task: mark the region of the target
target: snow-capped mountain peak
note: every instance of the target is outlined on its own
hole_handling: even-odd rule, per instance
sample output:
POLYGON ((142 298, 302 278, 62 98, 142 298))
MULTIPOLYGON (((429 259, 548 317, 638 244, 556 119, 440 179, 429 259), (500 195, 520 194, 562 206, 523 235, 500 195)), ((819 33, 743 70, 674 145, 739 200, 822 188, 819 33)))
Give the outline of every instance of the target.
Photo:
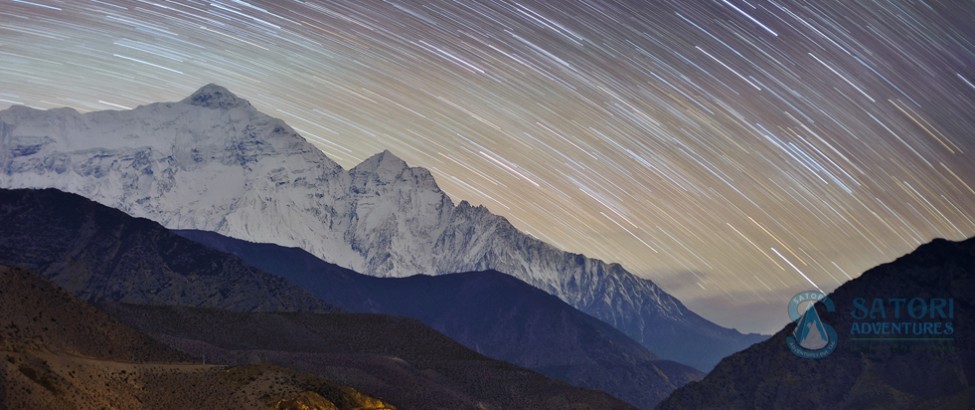
POLYGON ((406 162, 396 156, 387 149, 368 158, 350 170, 351 174, 364 174, 368 173, 377 175, 381 180, 391 180, 406 170, 410 168, 406 162))
POLYGON ((151 218, 169 228, 207 230, 246 240, 300 247, 327 261, 374 276, 406 276, 418 273, 439 274, 493 269, 517 277, 622 330, 660 356, 707 369, 720 358, 757 340, 718 326, 687 310, 680 302, 648 280, 634 276, 620 266, 564 252, 515 229, 506 219, 464 202, 455 206, 426 169, 411 167, 387 150, 373 156, 347 172, 282 122, 257 111, 249 102, 212 83, 180 102, 148 104, 129 111, 105 111, 80 114, 72 110, 41 111, 15 107, 0 112, 0 188, 56 188, 81 195, 139 217, 151 218))
POLYGON ((197 106, 214 109, 224 109, 238 107, 250 107, 251 105, 248 101, 235 95, 224 87, 211 83, 202 87, 181 102, 197 106))
POLYGON ((352 177, 354 186, 361 186, 373 184, 385 185, 399 181, 414 187, 431 189, 442 194, 431 173, 427 169, 416 167, 411 167, 404 161, 388 150, 385 150, 368 158, 350 170, 348 174, 352 177))

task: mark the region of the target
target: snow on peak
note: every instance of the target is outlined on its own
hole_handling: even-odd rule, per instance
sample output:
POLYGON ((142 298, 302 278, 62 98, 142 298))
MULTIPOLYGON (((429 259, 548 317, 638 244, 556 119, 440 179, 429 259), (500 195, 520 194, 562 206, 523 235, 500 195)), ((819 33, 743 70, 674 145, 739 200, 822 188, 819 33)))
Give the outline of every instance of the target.
POLYGON ((349 171, 351 175, 368 176, 383 182, 390 182, 395 180, 405 172, 411 169, 406 162, 394 155, 389 150, 385 150, 368 158, 353 168, 349 171))
POLYGON ((398 173, 409 168, 406 162, 396 156, 387 149, 368 158, 352 169, 362 172, 370 172, 374 173, 385 172, 394 172, 398 173))
POLYGON ((204 86, 182 101, 186 103, 197 106, 215 109, 226 109, 243 106, 250 106, 250 103, 246 100, 237 96, 224 87, 212 83, 204 86))
POLYGON ((429 170, 421 167, 411 167, 404 161, 387 150, 385 150, 370 157, 350 170, 349 173, 357 185, 378 183, 383 185, 397 182, 409 182, 403 186, 414 188, 422 188, 437 195, 443 194, 429 170))

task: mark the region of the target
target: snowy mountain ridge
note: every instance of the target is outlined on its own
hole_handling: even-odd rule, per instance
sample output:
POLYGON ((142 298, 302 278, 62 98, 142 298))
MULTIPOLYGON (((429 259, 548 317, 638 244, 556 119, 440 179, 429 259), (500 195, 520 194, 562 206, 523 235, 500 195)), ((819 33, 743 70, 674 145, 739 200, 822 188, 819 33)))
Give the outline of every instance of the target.
POLYGON ((39 110, 16 106, 0 112, 0 188, 56 188, 81 195, 139 217, 152 219, 171 229, 207 230, 246 240, 300 247, 327 261, 373 276, 406 276, 418 273, 440 274, 493 269, 517 277, 622 330, 660 356, 708 370, 722 357, 761 339, 715 325, 692 312, 652 282, 631 274, 620 266, 564 252, 517 230, 506 219, 463 201, 455 205, 426 169, 410 167, 387 150, 346 171, 281 121, 265 115, 224 88, 211 83, 180 102, 148 104, 129 111, 105 111, 82 114, 70 109, 39 110))

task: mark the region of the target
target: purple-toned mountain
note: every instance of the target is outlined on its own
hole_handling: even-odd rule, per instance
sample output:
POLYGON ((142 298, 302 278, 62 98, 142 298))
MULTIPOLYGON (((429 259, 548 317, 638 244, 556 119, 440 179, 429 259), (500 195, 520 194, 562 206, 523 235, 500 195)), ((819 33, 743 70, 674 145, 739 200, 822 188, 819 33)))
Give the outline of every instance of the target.
POLYGON ((301 249, 268 244, 256 244, 205 231, 176 231, 180 235, 223 252, 235 255, 256 268, 285 278, 344 311, 378 313, 416 318, 466 346, 488 356, 523 366, 575 385, 602 390, 641 408, 651 409, 678 387, 704 376, 699 371, 672 361, 658 359, 644 347, 611 326, 577 310, 564 302, 511 276, 493 271, 460 273, 434 276, 420 275, 403 278, 379 278, 367 276, 323 261, 301 249))
POLYGON ((464 202, 455 205, 424 168, 412 168, 389 152, 379 153, 346 172, 281 121, 260 113, 245 100, 216 85, 207 85, 181 102, 144 105, 129 111, 105 111, 82 114, 68 108, 42 111, 16 106, 0 112, 0 188, 56 188, 82 195, 135 216, 150 218, 169 228, 207 230, 250 241, 300 247, 325 260, 372 276, 401 277, 419 273, 441 274, 494 269, 520 279, 623 331, 659 356, 708 370, 721 358, 762 339, 760 335, 745 335, 703 319, 649 280, 633 275, 620 266, 562 251, 515 229, 506 219, 464 202))

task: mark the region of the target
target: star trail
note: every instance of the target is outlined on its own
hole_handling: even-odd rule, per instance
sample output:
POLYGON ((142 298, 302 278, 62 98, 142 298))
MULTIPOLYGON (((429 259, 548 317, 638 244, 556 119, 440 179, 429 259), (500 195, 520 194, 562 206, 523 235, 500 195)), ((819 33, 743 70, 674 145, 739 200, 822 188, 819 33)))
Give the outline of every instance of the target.
POLYGON ((633 272, 655 281, 707 318, 747 331, 772 331, 788 321, 785 303, 797 291, 817 288, 829 291, 875 264, 888 261, 936 237, 960 239, 975 233, 975 2, 742 0, 660 1, 223 1, 0 0, 0 108, 20 104, 43 109, 68 106, 84 111, 131 108, 141 104, 182 99, 207 82, 223 85, 267 114, 280 118, 346 168, 384 149, 433 172, 443 190, 457 202, 467 200, 508 218, 515 226, 562 249, 622 264, 633 272))

